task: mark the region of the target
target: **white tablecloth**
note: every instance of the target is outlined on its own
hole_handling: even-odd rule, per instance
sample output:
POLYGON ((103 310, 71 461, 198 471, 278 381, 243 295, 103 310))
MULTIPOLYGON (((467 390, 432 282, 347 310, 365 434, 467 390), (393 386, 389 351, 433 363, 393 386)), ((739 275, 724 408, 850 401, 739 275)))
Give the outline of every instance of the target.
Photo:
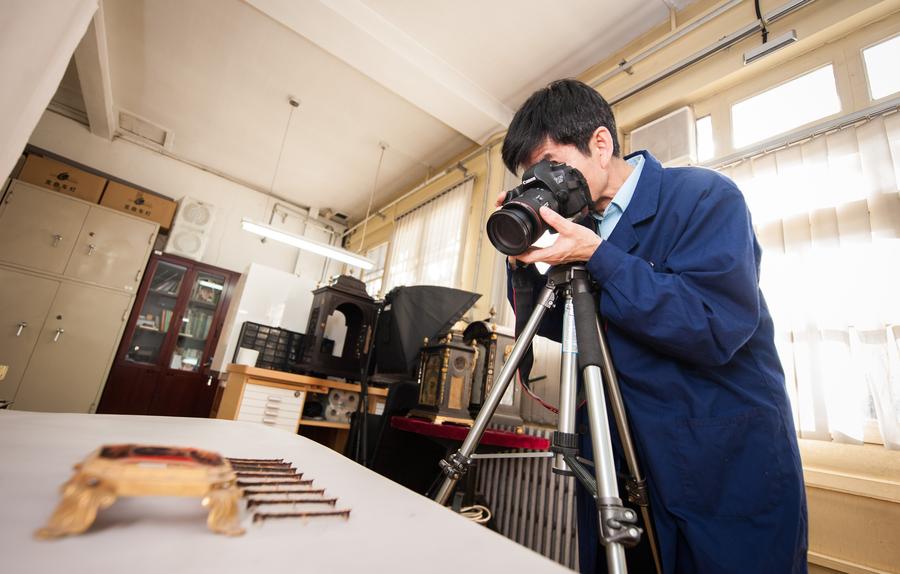
POLYGON ((0 571, 7 573, 91 573, 244 572, 256 574, 295 572, 326 574, 336 572, 380 572, 443 573, 568 572, 565 568, 396 484, 303 437, 258 425, 220 420, 129 416, 37 413, 0 411, 0 494, 4 503, 0 513, 0 571), (59 487, 71 476, 72 466, 102 444, 139 443, 185 446, 213 450, 230 457, 284 458, 338 499, 338 507, 352 508, 350 520, 328 517, 304 521, 291 519, 252 523, 248 513, 244 516, 245 536, 227 537, 207 531, 204 512, 196 498, 124 498, 100 513, 93 527, 85 534, 52 541, 35 540, 32 533, 44 524, 59 500, 59 487))

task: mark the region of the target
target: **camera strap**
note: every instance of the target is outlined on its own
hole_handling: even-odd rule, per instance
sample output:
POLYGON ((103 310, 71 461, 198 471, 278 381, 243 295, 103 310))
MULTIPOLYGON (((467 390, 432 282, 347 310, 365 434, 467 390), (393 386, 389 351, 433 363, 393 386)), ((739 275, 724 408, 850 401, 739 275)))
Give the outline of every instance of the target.
MULTIPOLYGON (((521 267, 517 265, 511 267, 510 272, 513 291, 513 304, 515 316, 515 334, 517 341, 534 310, 534 289, 533 276, 528 267, 521 267)), ((530 374, 534 363, 533 347, 530 343, 519 364, 518 372, 521 381, 524 386, 528 387, 530 374)))

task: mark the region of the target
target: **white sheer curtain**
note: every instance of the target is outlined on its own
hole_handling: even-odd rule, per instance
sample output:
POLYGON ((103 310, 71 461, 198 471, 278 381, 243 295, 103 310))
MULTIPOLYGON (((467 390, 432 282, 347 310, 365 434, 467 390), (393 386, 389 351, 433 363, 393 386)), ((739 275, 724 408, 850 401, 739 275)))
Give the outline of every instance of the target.
POLYGON ((392 237, 385 281, 385 292, 399 285, 436 285, 450 287, 459 287, 461 250, 470 209, 473 180, 469 179, 397 219, 392 237))
POLYGON ((85 32, 98 5, 98 0, 4 0, 0 9, 0 74, 4 79, 4 87, 0 92, 0 131, 3 135, 3 142, 0 146, 0 181, 7 177, 14 166, 45 109, 54 95, 72 56, 85 32))
POLYGON ((746 195, 763 249, 762 287, 775 321, 777 344, 784 365, 801 436, 858 443, 864 439, 867 424, 875 419, 885 446, 900 450, 900 348, 900 142, 900 113, 876 118, 749 159, 721 170, 738 184, 746 195))

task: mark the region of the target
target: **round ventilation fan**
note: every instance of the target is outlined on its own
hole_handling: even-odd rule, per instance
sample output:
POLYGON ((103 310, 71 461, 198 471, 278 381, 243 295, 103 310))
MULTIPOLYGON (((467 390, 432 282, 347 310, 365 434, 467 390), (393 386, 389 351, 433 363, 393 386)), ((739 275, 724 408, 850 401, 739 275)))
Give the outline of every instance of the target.
POLYGON ((188 223, 200 227, 206 226, 212 216, 212 212, 206 205, 199 203, 189 203, 184 206, 184 212, 182 215, 183 220, 188 223))

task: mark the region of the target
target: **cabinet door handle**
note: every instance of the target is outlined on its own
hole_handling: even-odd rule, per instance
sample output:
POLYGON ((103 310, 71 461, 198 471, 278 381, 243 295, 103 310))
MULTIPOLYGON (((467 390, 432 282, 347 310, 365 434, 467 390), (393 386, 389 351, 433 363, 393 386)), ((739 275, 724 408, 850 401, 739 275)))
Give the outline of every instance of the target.
POLYGON ((64 237, 60 234, 55 234, 53 235, 53 239, 52 246, 56 248, 63 238, 64 237))
POLYGON ((88 251, 87 255, 92 255, 94 252, 96 248, 97 247, 93 244, 89 244, 88 249, 88 251))
POLYGON ((59 339, 61 335, 65 332, 63 328, 57 328, 53 340, 53 342, 58 342, 59 339))
POLYGON ((19 337, 27 326, 27 322, 23 321, 17 324, 16 337, 19 337))
POLYGON ((214 376, 210 375, 207 380, 206 385, 208 387, 212 386, 213 377, 214 376))

